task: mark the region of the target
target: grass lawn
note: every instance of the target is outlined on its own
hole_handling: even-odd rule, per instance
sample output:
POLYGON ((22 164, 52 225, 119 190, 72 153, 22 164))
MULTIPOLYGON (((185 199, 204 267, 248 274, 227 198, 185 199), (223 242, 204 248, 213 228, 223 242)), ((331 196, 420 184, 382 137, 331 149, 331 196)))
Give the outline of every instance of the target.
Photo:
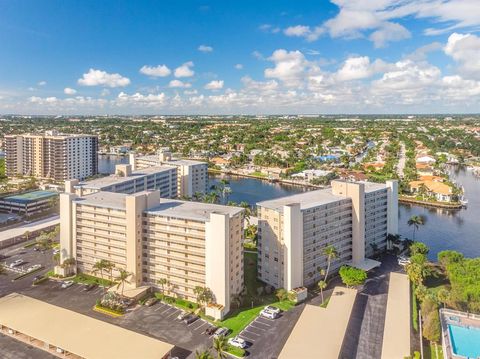
POLYGON ((188 311, 195 311, 199 307, 197 303, 194 303, 187 300, 182 299, 178 299, 173 297, 166 296, 159 292, 155 292, 155 297, 164 302, 171 304, 176 307, 183 310, 188 311))
MULTIPOLYGON (((424 358, 427 359, 437 359, 435 348, 435 345, 430 343, 424 339, 424 358)), ((444 358, 443 354, 442 347, 441 345, 437 344, 438 354, 438 359, 442 359, 444 358)))
POLYGON ((257 177, 266 178, 267 176, 267 175, 263 173, 258 171, 255 171, 251 173, 251 175, 257 177))
POLYGON ((110 281, 110 280, 99 278, 89 275, 83 273, 79 273, 72 279, 75 283, 90 284, 96 284, 109 287, 115 283, 110 281))

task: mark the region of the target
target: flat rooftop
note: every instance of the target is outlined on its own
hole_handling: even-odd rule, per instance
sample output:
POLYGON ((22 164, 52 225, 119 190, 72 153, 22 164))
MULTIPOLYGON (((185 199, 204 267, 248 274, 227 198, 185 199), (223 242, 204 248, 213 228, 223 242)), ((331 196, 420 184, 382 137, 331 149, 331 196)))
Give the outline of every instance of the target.
POLYGON ((204 221, 208 221, 210 217, 210 213, 226 214, 231 217, 243 211, 243 208, 223 205, 206 203, 168 199, 161 198, 160 203, 158 206, 153 207, 146 211, 147 213, 157 215, 204 221))
MULTIPOLYGON (((83 205, 90 205, 100 207, 110 208, 124 210, 126 206, 125 202, 125 198, 128 194, 121 193, 102 191, 101 191, 81 197, 76 198, 73 202, 83 205)), ((143 191, 138 193, 144 193, 143 191)))
POLYGON ((134 171, 133 170, 131 175, 126 177, 124 176, 112 175, 95 179, 88 181, 79 183, 78 185, 74 186, 74 188, 79 188, 96 189, 100 190, 107 187, 124 183, 150 175, 158 173, 171 171, 173 167, 171 166, 156 166, 134 171))
POLYGON ((11 202, 20 203, 24 204, 39 201, 58 196, 58 192, 48 191, 32 191, 34 192, 30 192, 17 195, 9 196, 0 199, 2 200, 11 202))
MULTIPOLYGON (((176 165, 191 165, 206 164, 205 162, 193 160, 181 159, 172 159, 168 161, 163 161, 162 163, 176 165)), ((147 155, 143 156, 140 156, 135 159, 142 160, 158 163, 161 163, 159 156, 157 155, 147 155)))
POLYGON ((115 358, 122 359, 136 358, 149 359, 162 359, 174 346, 170 344, 81 314, 26 296, 16 293, 0 298, 0 324, 26 335, 57 347, 84 358, 93 359, 115 358))
POLYGON ((343 342, 357 293, 356 289, 351 289, 340 287, 335 287, 328 304, 326 308, 312 305, 306 305, 300 317, 285 344, 278 358, 281 359, 316 359, 320 358, 325 359, 336 359, 340 357, 343 342))
MULTIPOLYGON (((303 210, 311 208, 324 204, 336 202, 340 200, 346 199, 346 197, 333 194, 331 188, 309 191, 266 201, 258 202, 257 205, 263 207, 276 210, 282 213, 283 209, 283 206, 295 203, 299 203, 302 211, 303 210)), ((369 182, 354 182, 357 183, 361 183, 365 185, 365 192, 368 193, 386 188, 385 184, 369 182)))
POLYGON ((411 316, 410 303, 410 283, 407 275, 391 271, 390 275, 384 331, 381 358, 383 359, 408 357, 411 353, 410 332, 410 320, 411 316))
POLYGON ((263 207, 276 210, 283 213, 283 206, 294 203, 299 203, 302 210, 303 210, 318 206, 322 204, 331 203, 339 201, 346 198, 342 196, 333 195, 331 188, 327 189, 324 189, 309 191, 301 193, 266 201, 258 202, 257 205, 263 207))

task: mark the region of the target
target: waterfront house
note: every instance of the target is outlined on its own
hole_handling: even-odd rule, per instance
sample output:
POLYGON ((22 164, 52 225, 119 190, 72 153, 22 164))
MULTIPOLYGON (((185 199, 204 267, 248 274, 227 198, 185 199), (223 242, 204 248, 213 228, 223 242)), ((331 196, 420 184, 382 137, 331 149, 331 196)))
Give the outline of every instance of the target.
POLYGON ((412 181, 409 183, 411 191, 414 193, 423 194, 429 196, 433 196, 437 201, 444 202, 452 202, 452 188, 446 184, 442 182, 438 181, 427 180, 425 181, 412 181))

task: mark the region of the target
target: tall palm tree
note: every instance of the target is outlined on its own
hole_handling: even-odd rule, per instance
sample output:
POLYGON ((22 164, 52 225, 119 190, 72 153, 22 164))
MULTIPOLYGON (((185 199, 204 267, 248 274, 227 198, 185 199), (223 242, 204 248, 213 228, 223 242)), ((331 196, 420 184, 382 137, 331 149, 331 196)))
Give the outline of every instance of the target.
POLYGON ((323 249, 323 253, 327 258, 327 268, 325 273, 325 277, 324 279, 326 283, 329 272, 332 260, 338 258, 338 252, 336 248, 334 246, 330 245, 323 249))
MULTIPOLYGON (((103 259, 99 261, 98 261, 94 264, 92 273, 95 275, 98 273, 99 273, 103 284, 104 278, 103 276, 104 272, 108 266, 108 261, 107 261, 103 259)), ((106 291, 106 287, 105 285, 105 289, 106 291)))
POLYGON ((111 282, 113 282, 113 269, 115 268, 115 264, 114 263, 107 260, 105 260, 105 270, 109 273, 110 281, 111 282))
POLYGON ((156 282, 161 285, 162 290, 162 294, 165 295, 165 286, 168 285, 168 280, 165 278, 161 278, 156 282))
POLYGON ((323 290, 327 287, 327 283, 323 280, 320 280, 317 285, 318 285, 319 288, 321 292, 322 303, 323 305, 324 301, 323 290))
POLYGON ((409 226, 413 227, 413 240, 415 240, 415 235, 416 231, 418 231, 420 225, 424 225, 425 221, 424 217, 422 216, 417 215, 413 215, 407 222, 409 226))
POLYGON ((120 286, 122 287, 121 291, 121 295, 123 296, 125 283, 130 284, 130 283, 128 280, 128 278, 133 274, 129 272, 122 268, 119 269, 119 274, 116 278, 117 282, 118 280, 119 282, 117 286, 117 290, 120 286))
POLYGON ((213 339, 213 347, 217 353, 217 359, 223 359, 227 356, 226 352, 228 348, 228 342, 226 337, 222 335, 213 339))

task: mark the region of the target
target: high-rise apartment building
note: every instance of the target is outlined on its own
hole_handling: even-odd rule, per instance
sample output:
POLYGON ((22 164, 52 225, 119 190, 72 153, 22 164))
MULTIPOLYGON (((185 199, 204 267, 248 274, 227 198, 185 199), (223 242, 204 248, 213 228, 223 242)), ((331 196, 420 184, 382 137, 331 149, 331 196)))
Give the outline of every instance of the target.
POLYGON ((160 166, 164 165, 173 166, 178 169, 178 196, 191 198, 196 193, 206 193, 208 190, 208 165, 204 162, 191 160, 173 159, 171 153, 167 148, 159 149, 157 155, 135 156, 135 154, 130 154, 130 163, 135 170, 153 166, 160 166))
POLYGON ((66 191, 74 193, 81 196, 102 191, 107 192, 113 192, 130 194, 143 191, 152 190, 159 190, 162 198, 173 198, 177 197, 177 188, 178 184, 177 175, 178 171, 176 167, 169 166, 149 167, 132 172, 131 165, 127 164, 119 164, 115 166, 115 173, 109 176, 98 178, 83 182, 76 180, 69 180, 65 182, 66 191))
POLYGON ((72 193, 64 193, 60 195, 60 205, 61 221, 60 230, 61 260, 75 257, 78 272, 92 272, 94 264, 103 259, 113 262, 117 269, 123 268, 132 274, 130 281, 134 287, 145 285, 162 288, 158 281, 164 277, 169 283, 164 287, 168 294, 194 301, 196 301, 194 290, 197 286, 210 288, 221 317, 229 311, 231 297, 241 292, 243 288, 243 208, 160 198, 160 191, 132 193, 97 192, 81 197, 72 193))
POLYGON ((5 135, 6 169, 6 174, 11 177, 19 175, 32 176, 39 178, 48 178, 60 181, 73 178, 82 179, 94 175, 98 173, 98 137, 90 135, 64 134, 59 134, 55 131, 48 131, 41 135, 37 134, 9 135, 5 135))
POLYGON ((322 251, 329 245, 335 246, 339 256, 331 263, 331 272, 336 271, 342 265, 346 264, 368 269, 380 263, 367 258, 387 247, 387 234, 398 234, 398 181, 388 181, 384 184, 361 182, 332 181, 332 188, 307 192, 277 199, 257 203, 259 221, 258 232, 258 278, 275 287, 290 290, 299 287, 312 285, 321 279, 320 270, 327 268, 327 259, 322 251))

